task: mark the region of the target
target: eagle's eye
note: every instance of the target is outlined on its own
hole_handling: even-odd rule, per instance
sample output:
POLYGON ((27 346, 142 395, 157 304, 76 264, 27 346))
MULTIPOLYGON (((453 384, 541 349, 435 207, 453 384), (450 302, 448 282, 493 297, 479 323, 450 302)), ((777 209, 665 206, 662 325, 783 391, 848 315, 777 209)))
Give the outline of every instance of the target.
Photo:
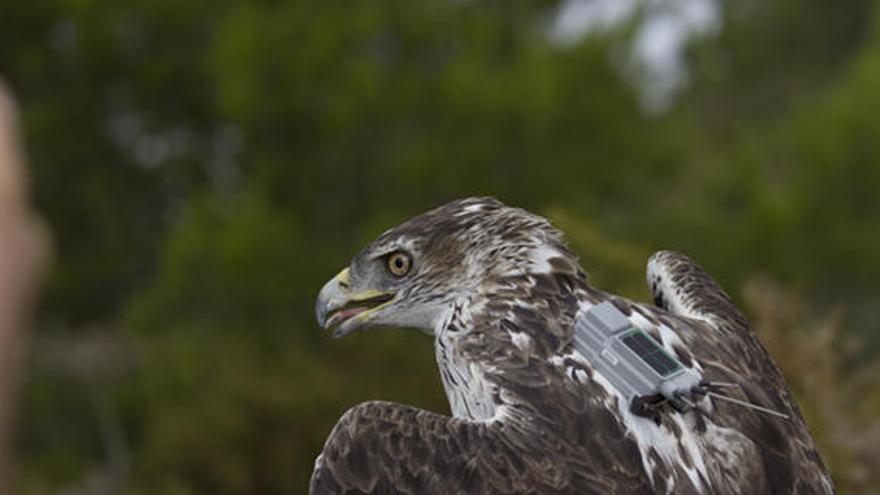
POLYGON ((407 274, 411 267, 411 259, 405 252, 398 251, 391 254, 388 258, 387 263, 389 271, 396 277, 401 277, 407 274))

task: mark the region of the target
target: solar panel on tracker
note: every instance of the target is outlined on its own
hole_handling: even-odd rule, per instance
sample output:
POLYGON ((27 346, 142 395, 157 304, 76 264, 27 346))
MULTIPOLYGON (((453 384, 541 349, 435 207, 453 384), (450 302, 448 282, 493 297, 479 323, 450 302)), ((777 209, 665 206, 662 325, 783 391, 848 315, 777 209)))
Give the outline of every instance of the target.
POLYGON ((641 330, 634 328, 620 337, 623 343, 641 358, 656 372, 662 377, 666 377, 679 370, 682 366, 665 352, 656 341, 647 334, 641 330))

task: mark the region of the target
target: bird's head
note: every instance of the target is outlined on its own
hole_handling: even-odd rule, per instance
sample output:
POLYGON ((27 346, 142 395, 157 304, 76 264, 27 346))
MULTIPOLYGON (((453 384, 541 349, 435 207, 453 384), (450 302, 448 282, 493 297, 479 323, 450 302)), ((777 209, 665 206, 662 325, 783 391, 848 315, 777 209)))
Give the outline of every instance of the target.
POLYGON ((549 269, 548 261, 557 256, 571 256, 561 239, 560 233, 545 220, 519 209, 507 207, 493 198, 470 198, 449 203, 412 219, 384 233, 358 253, 348 266, 322 288, 315 305, 318 323, 326 329, 334 329, 334 337, 340 337, 360 328, 383 326, 416 328, 431 333, 456 300, 477 294, 490 281, 508 275, 521 274, 536 270, 549 269))

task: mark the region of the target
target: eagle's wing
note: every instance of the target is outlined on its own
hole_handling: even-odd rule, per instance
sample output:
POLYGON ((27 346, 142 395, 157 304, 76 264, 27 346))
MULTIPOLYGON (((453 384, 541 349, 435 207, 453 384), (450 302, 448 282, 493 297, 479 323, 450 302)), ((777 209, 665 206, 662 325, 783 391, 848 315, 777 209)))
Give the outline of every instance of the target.
POLYGON ((311 494, 366 493, 436 494, 445 493, 525 493, 528 487, 534 485, 533 473, 554 471, 553 466, 537 466, 517 453, 518 449, 510 444, 510 435, 498 435, 498 423, 469 421, 441 415, 409 406, 389 402, 371 401, 354 406, 337 422, 316 462, 310 489, 311 494))
POLYGON ((671 251, 659 251, 649 258, 647 269, 647 280, 651 290, 652 297, 656 305, 674 314, 704 321, 713 326, 726 326, 743 330, 750 330, 748 321, 723 290, 707 272, 685 255, 671 251))
MULTIPOLYGON (((704 379, 737 382, 739 390, 731 394, 740 399, 766 406, 789 415, 792 420, 782 420, 739 406, 716 402, 710 417, 719 424, 732 428, 750 439, 753 444, 766 481, 766 488, 775 493, 796 493, 833 492, 833 487, 828 472, 819 456, 799 410, 780 372, 759 340, 748 320, 710 275, 688 257, 672 251, 661 251, 654 254, 648 262, 647 278, 655 304, 682 320, 671 322, 688 347, 694 359, 702 364, 704 379)), ((743 472, 742 480, 750 479, 748 473, 743 472)))

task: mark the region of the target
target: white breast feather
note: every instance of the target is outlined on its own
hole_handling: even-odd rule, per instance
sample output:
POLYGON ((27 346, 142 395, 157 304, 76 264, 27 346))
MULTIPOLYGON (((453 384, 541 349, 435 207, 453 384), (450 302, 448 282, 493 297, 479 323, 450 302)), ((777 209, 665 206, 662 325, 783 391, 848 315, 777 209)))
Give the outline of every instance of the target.
MULTIPOLYGON (((467 359, 460 354, 457 340, 467 331, 463 328, 457 332, 452 332, 447 329, 456 310, 454 308, 436 331, 435 351, 442 381, 453 416, 474 421, 487 421, 497 416, 493 395, 495 386, 486 380, 482 365, 467 359)), ((470 318, 466 305, 457 305, 459 324, 467 328, 470 318)))

